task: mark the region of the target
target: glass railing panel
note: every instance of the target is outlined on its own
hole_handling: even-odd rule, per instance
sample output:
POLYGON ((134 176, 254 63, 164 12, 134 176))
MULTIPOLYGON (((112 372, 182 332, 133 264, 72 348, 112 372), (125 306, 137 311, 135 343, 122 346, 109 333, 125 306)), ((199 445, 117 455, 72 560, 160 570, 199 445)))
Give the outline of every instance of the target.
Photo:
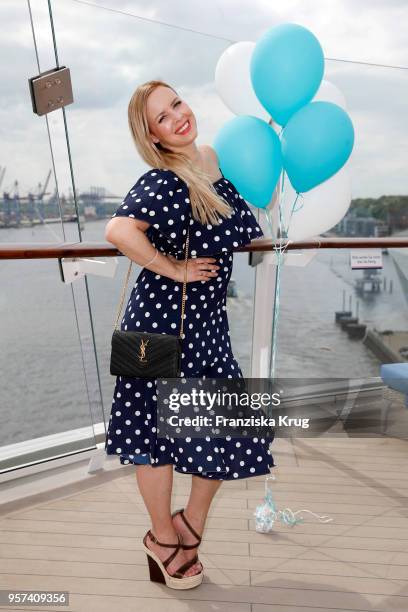
POLYGON ((2 293, 0 301, 0 335, 2 339, 2 350, 0 354, 1 388, 0 410, 2 422, 0 437, 0 469, 20 464, 22 455, 29 454, 24 463, 53 457, 62 453, 91 447, 95 445, 90 409, 95 400, 85 371, 90 369, 89 359, 93 359, 93 354, 89 352, 89 345, 80 341, 79 334, 82 325, 73 300, 72 287, 61 283, 57 261, 50 259, 32 260, 2 260, 1 265, 1 283, 8 290, 2 293), (18 451, 11 446, 23 442, 27 444, 19 446, 18 451))
MULTIPOLYGON (((333 419, 342 427, 334 431, 354 435, 392 435, 406 439, 408 435, 408 424, 404 393, 388 416, 387 385, 384 381, 382 366, 387 363, 393 367, 408 364, 408 248, 377 249, 376 253, 382 257, 382 269, 351 269, 351 249, 320 249, 305 267, 282 265, 278 318, 276 329, 275 361, 271 368, 274 380, 285 380, 289 386, 303 388, 303 401, 310 392, 315 394, 314 403, 326 402, 332 412, 333 419), (347 423, 340 416, 347 413, 347 423)), ((305 417, 311 412, 304 401, 303 410, 305 417)), ((405 369, 397 373, 393 376, 404 378, 405 369)))
POLYGON ((382 254, 383 269, 363 270, 351 269, 349 249, 321 249, 305 267, 283 265, 281 275, 280 308, 278 323, 278 346, 276 363, 278 375, 315 377, 336 376, 378 376, 382 361, 374 344, 364 341, 364 336, 381 335, 383 345, 391 345, 391 337, 396 338, 396 333, 401 334, 401 347, 408 327, 407 291, 404 274, 397 266, 404 268, 408 249, 390 249, 382 254))
POLYGON ((7 3, 0 7, 1 22, 10 24, 3 32, 0 43, 1 56, 8 59, 0 65, 2 82, 7 84, 2 93, 3 112, 2 131, 2 153, 0 162, 0 242, 27 243, 78 241, 78 221, 75 215, 75 206, 62 111, 58 110, 41 116, 34 113, 30 94, 29 79, 57 66, 47 3, 7 3))
POLYGON ((381 339, 387 348, 393 352, 390 355, 390 361, 397 359, 402 362, 408 361, 408 248, 388 248, 388 262, 389 276, 384 281, 383 289, 388 295, 388 299, 383 305, 383 316, 382 321, 376 326, 381 334, 381 339))
MULTIPOLYGON (((102 421, 101 405, 89 309, 84 279, 71 285, 62 283, 58 263, 55 259, 21 260, 2 260, 0 267, 1 294, 0 306, 2 349, 0 357, 1 384, 0 409, 3 424, 0 436, 0 469, 4 470, 95 446, 93 423, 102 421)), ((15 244, 77 242, 79 237, 77 218, 71 223, 66 216, 72 197, 72 185, 70 169, 67 159, 67 143, 61 109, 43 117, 34 114, 27 80, 55 66, 55 52, 47 3, 8 3, 0 6, 0 21, 7 24, 0 41, 0 54, 5 59, 0 68, 1 81, 7 84, 2 93, 3 111, 0 180, 0 244, 15 244), (62 206, 64 200, 58 188, 62 187, 67 207, 62 206)))

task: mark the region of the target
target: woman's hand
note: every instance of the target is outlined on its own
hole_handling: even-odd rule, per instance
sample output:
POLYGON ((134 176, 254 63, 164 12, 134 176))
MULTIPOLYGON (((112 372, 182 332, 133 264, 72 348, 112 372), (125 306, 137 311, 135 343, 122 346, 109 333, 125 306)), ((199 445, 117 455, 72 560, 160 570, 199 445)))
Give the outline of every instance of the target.
MULTIPOLYGON (((187 277, 186 282, 207 281, 217 276, 220 266, 215 263, 217 259, 208 257, 199 257, 187 259, 187 277)), ((180 282, 184 282, 185 268, 185 259, 181 260, 178 260, 174 257, 169 255, 166 257, 170 258, 174 265, 175 273, 173 280, 180 282)))

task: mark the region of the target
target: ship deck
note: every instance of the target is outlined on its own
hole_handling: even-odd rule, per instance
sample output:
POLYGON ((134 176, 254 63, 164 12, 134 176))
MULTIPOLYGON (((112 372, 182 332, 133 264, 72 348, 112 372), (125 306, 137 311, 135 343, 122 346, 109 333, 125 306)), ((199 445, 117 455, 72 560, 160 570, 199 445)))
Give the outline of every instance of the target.
MULTIPOLYGON (((350 438, 342 436, 326 438, 290 439, 276 438, 272 448, 276 464, 273 490, 277 508, 306 509, 333 517, 333 522, 323 523, 305 513, 305 522, 292 527, 277 523, 269 534, 255 532, 253 510, 263 500, 264 476, 223 483, 212 505, 200 553, 205 569, 205 578, 201 587, 188 591, 175 591, 149 581, 146 558, 141 546, 142 537, 150 525, 137 487, 133 465, 120 466, 116 456, 107 460, 105 471, 84 477, 86 463, 62 469, 43 477, 48 479, 39 494, 40 485, 31 478, 23 486, 37 494, 22 501, 9 501, 0 522, 2 570, 1 589, 70 591, 70 606, 54 608, 72 611, 156 611, 165 607, 167 612, 216 610, 242 612, 309 612, 313 610, 394 611, 408 609, 408 468, 407 441, 395 438, 350 438)), ((190 476, 174 473, 173 508, 186 504, 190 476)), ((16 610, 49 610, 53 607, 14 606, 16 610)))

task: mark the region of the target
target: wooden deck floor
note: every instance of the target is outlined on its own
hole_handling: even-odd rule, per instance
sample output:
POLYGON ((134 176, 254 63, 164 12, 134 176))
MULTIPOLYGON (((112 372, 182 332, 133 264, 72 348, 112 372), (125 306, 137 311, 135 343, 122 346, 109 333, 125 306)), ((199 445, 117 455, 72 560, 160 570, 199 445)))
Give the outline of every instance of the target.
MULTIPOLYGON (((70 591, 70 605, 66 607, 0 607, 9 610, 55 610, 113 612, 165 611, 308 612, 313 610, 408 611, 408 443, 403 440, 384 438, 338 438, 290 440, 279 438, 274 441, 272 450, 276 462, 274 492, 278 508, 309 509, 319 514, 329 514, 335 520, 324 525, 306 513, 304 523, 291 528, 278 523, 272 534, 259 534, 254 530, 253 511, 263 498, 264 477, 222 483, 212 507, 200 553, 206 572, 204 584, 190 591, 176 592, 149 581, 145 555, 141 547, 141 539, 149 525, 143 501, 138 493, 133 466, 121 466, 118 477, 100 485, 10 513, 0 520, 1 589, 70 591)), ((174 509, 186 503, 190 476, 175 474, 174 509)))

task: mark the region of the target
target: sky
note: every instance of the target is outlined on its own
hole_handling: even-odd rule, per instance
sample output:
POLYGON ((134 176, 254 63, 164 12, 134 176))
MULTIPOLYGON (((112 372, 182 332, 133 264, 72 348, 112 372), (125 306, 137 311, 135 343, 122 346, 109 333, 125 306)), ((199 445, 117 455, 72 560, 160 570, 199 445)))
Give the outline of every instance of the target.
MULTIPOLYGON (((408 21, 408 4, 403 0, 154 0, 148 2, 135 0, 55 0, 51 2, 59 63, 70 68, 75 102, 66 108, 67 130, 72 169, 69 164, 67 138, 61 110, 48 114, 51 147, 48 136, 46 119, 33 114, 27 79, 38 74, 27 0, 1 0, 0 19, 3 25, 0 46, 2 86, 0 101, 0 166, 7 167, 2 189, 12 190, 17 179, 21 196, 43 183, 50 169, 55 169, 60 193, 68 193, 73 176, 78 194, 94 186, 104 187, 108 192, 122 198, 147 167, 137 154, 127 124, 127 106, 134 89, 144 81, 158 77, 171 84, 193 109, 198 123, 197 144, 212 144, 223 124, 234 116, 223 102, 215 87, 214 76, 218 60, 229 45, 241 41, 257 41, 267 30, 281 23, 297 23, 309 29, 319 40, 325 56, 324 79, 336 85, 344 95, 355 132, 355 142, 350 162, 352 197, 378 197, 385 194, 406 194, 408 190, 407 156, 408 48, 405 25, 408 21), (369 64, 381 64, 395 67, 381 67, 369 64)), ((30 0, 41 72, 55 67, 55 57, 46 0, 30 0)), ((53 191, 55 182, 53 173, 49 187, 53 191)))

